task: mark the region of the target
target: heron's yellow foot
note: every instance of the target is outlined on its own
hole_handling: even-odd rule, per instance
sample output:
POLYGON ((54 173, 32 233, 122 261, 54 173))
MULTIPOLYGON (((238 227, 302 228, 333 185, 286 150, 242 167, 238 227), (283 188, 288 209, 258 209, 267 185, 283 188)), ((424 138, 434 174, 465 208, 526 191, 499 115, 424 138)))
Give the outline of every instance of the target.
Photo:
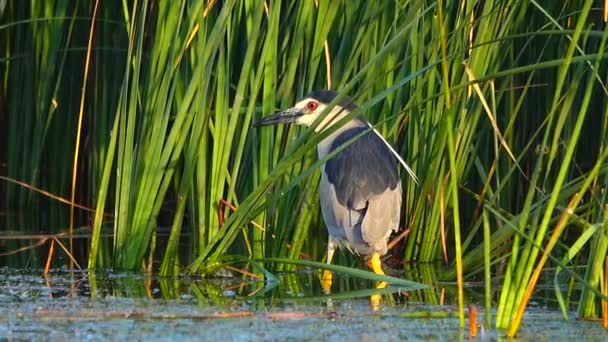
POLYGON ((381 265, 380 255, 377 253, 373 253, 369 261, 369 266, 373 271, 374 273, 382 275, 386 275, 385 274, 382 269, 382 263, 381 265))
POLYGON ((329 294, 331 289, 332 283, 332 276, 333 278, 332 272, 328 270, 324 270, 323 273, 321 281, 321 286, 325 293, 329 294))
MULTIPOLYGON (((381 264, 380 255, 377 253, 373 253, 369 261, 369 266, 373 271, 375 273, 381 275, 385 274, 382 269, 381 264)), ((370 303, 373 311, 377 311, 380 306, 381 294, 375 294, 370 296, 370 303)), ((386 282, 382 281, 377 284, 376 288, 379 289, 385 288, 387 286, 386 282)))

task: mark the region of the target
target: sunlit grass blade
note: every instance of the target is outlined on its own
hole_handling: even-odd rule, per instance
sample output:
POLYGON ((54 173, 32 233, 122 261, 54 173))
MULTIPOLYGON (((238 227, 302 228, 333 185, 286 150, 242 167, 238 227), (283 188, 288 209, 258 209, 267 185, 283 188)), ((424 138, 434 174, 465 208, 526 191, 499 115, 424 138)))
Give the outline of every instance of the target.
POLYGON ((384 275, 380 275, 372 272, 339 265, 329 264, 306 260, 298 260, 282 258, 264 258, 256 260, 263 262, 271 262, 292 264, 309 267, 320 269, 326 269, 338 273, 352 277, 382 282, 383 281, 389 283, 390 286, 395 286, 404 287, 404 290, 417 290, 426 288, 430 286, 405 279, 384 275))

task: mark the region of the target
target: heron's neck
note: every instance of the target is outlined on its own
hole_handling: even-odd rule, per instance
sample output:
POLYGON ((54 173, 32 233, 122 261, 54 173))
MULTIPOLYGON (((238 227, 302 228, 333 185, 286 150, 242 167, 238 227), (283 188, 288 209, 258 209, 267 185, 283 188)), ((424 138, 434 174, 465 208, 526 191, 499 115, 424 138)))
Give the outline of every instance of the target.
POLYGON ((342 126, 325 138, 319 143, 317 147, 319 158, 322 158, 326 156, 330 149, 334 140, 343 133, 348 130, 353 128, 360 127, 368 127, 365 121, 361 118, 355 118, 342 126))

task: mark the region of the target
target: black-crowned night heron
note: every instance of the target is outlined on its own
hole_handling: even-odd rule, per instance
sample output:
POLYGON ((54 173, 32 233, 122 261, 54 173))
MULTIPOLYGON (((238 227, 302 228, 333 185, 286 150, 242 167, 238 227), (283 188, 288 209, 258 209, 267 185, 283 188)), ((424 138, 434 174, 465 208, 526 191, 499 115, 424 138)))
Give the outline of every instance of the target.
MULTIPOLYGON (((370 129, 371 125, 360 116, 347 122, 321 141, 317 146, 319 158, 323 158, 328 154, 364 132, 368 131, 327 161, 321 168, 320 199, 322 211, 329 235, 327 250, 327 264, 331 263, 336 247, 344 247, 358 254, 369 256, 369 265, 376 274, 384 274, 381 265, 380 256, 387 253, 387 241, 391 233, 399 228, 402 197, 402 186, 397 170, 396 154, 376 130, 370 129)), ((269 116, 256 123, 256 127, 283 123, 294 123, 309 126, 323 113, 325 108, 339 95, 336 91, 325 90, 311 92, 293 107, 269 116)), ((315 132, 322 132, 356 109, 356 106, 350 98, 346 97, 333 107, 316 127, 315 132)), ((331 272, 325 271, 323 278, 327 287, 331 287, 331 272)), ((411 170, 404 164, 409 173, 413 176, 411 170)))

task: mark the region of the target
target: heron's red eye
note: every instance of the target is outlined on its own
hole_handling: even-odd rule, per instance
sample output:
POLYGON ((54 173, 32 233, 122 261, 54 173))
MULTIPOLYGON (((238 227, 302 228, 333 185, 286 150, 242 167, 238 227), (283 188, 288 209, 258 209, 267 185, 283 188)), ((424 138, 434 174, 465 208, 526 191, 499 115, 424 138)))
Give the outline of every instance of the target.
POLYGON ((318 103, 315 101, 311 101, 307 103, 307 108, 311 111, 313 111, 317 109, 318 107, 318 103))

